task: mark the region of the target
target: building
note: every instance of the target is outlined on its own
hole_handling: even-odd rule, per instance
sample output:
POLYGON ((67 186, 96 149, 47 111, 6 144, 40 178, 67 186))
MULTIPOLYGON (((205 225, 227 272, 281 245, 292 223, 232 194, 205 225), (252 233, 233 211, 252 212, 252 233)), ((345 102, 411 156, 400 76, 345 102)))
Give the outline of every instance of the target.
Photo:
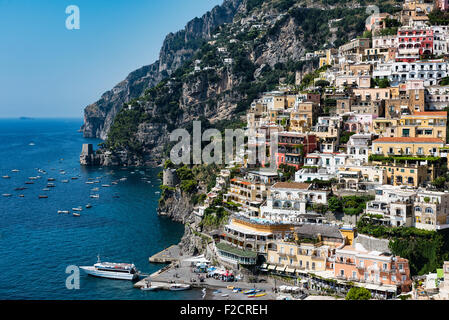
POLYGON ((394 256, 376 251, 368 251, 362 248, 357 249, 350 246, 346 246, 340 249, 336 249, 335 256, 335 265, 334 270, 336 278, 364 284, 373 284, 377 286, 372 288, 388 291, 395 287, 398 293, 411 291, 411 284, 410 271, 407 259, 402 258, 398 256, 394 256))
POLYGON ((443 141, 446 141, 446 136, 447 112, 443 111, 435 111, 433 112, 415 112, 410 115, 403 115, 399 121, 400 129, 396 131, 399 137, 433 138, 437 138, 443 141))
POLYGON ((395 137, 383 137, 372 141, 372 154, 388 156, 401 156, 405 155, 412 156, 433 156, 438 157, 440 148, 444 147, 444 143, 441 139, 437 138, 396 137, 395 137))
POLYGON ((414 204, 414 225, 416 228, 434 231, 444 229, 449 227, 449 192, 440 192, 421 189, 418 190, 414 204))
POLYGON ((306 155, 311 152, 315 151, 317 148, 317 139, 315 135, 310 134, 306 134, 294 132, 280 132, 277 134, 278 142, 278 149, 276 154, 277 166, 284 164, 295 167, 297 170, 303 164, 303 160, 306 155))
MULTIPOLYGON (((278 182, 271 187, 267 198, 266 205, 261 207, 261 217, 271 221, 294 222, 300 222, 304 220, 309 220, 309 216, 306 217, 307 211, 307 207, 314 204, 326 205, 328 196, 330 194, 330 190, 313 188, 312 184, 293 182, 278 182)), ((321 217, 316 217, 317 222, 321 220, 321 217)))

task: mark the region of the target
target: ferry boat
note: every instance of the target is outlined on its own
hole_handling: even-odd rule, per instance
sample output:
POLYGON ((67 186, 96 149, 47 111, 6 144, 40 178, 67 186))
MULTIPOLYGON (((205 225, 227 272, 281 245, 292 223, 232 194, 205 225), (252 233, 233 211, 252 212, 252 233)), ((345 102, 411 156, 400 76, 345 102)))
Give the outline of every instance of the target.
POLYGON ((134 264, 121 263, 101 262, 98 255, 98 259, 97 263, 92 266, 81 266, 79 267, 89 275, 99 277, 121 280, 133 280, 138 279, 139 273, 134 264))

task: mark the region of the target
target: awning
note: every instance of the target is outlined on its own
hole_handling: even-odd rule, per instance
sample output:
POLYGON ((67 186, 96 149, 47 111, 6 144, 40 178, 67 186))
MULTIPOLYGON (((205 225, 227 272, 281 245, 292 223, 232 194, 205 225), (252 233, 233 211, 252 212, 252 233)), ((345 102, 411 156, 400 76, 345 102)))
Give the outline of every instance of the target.
POLYGON ((277 266, 276 269, 276 271, 284 271, 286 268, 286 266, 277 266))
POLYGON ((276 266, 272 265, 269 265, 268 268, 268 270, 275 270, 276 266))
POLYGON ((265 263, 260 267, 266 269, 268 265, 266 264, 268 263, 265 263))
POLYGON ((295 273, 295 269, 293 268, 291 268, 287 267, 285 271, 291 273, 295 273))

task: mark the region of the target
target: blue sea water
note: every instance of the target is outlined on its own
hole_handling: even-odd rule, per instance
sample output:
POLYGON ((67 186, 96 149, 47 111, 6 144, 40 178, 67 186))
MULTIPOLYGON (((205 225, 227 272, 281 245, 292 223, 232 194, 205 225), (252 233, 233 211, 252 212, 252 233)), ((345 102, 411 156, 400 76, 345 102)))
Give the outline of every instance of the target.
POLYGON ((159 182, 156 169, 134 168, 124 170, 119 168, 84 168, 79 165, 79 155, 83 143, 93 143, 95 147, 101 140, 83 138, 81 133, 77 132, 82 124, 82 119, 32 119, 24 120, 0 119, 0 176, 9 175, 10 179, 0 178, 0 194, 12 194, 11 198, 0 196, 0 299, 196 299, 202 295, 197 291, 172 292, 168 291, 146 292, 133 288, 133 282, 95 278, 80 272, 80 290, 70 290, 66 288, 66 268, 70 265, 93 265, 96 261, 97 253, 105 261, 134 263, 141 272, 150 273, 160 269, 163 265, 149 264, 148 257, 180 240, 184 229, 182 225, 156 215, 159 182), (57 213, 58 210, 70 210, 80 206, 84 207, 80 217, 57 213), (54 178, 56 187, 43 192, 48 182, 47 178, 54 178), (41 179, 33 180, 35 184, 25 185, 29 178, 41 175, 41 179), (86 184, 89 178, 98 179, 100 183, 86 184), (100 194, 100 199, 91 199, 89 194, 100 194), (121 178, 128 178, 115 185, 110 183, 121 178), (38 199, 38 195, 48 195, 48 199, 38 199), (88 202, 94 206, 90 209, 84 208, 88 202), (14 191, 19 187, 28 187, 22 191, 14 191), (44 169, 48 174, 39 173, 38 169, 44 169), (98 186, 99 192, 90 190, 98 186), (16 168, 21 172, 10 172, 16 168), (79 177, 75 181, 70 177, 79 177), (70 182, 62 183, 66 178, 70 182), (109 188, 100 185, 109 184, 109 188))

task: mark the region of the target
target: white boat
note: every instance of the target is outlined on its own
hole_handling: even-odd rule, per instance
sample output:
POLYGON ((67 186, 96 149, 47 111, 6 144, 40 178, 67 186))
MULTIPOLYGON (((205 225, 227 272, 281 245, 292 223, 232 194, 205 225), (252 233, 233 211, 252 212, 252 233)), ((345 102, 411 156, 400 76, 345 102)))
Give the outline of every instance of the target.
POLYGON ((88 184, 94 184, 94 182, 92 181, 88 181, 84 183, 88 184))
POLYGON ((19 170, 17 169, 14 169, 10 171, 14 172, 19 172, 19 170))
POLYGON ((2 196, 6 197, 10 197, 13 195, 11 194, 2 194, 2 196))
POLYGON ((99 191, 99 188, 97 187, 92 189, 90 190, 92 191, 99 191))
POLYGON ((76 208, 72 208, 73 211, 82 211, 82 208, 80 207, 76 208))
POLYGON ((90 198, 99 198, 100 197, 99 194, 94 194, 96 195, 90 195, 90 198))
POLYGON ((140 288, 140 290, 145 291, 154 291, 162 288, 160 286, 152 285, 150 281, 150 283, 147 282, 144 286, 140 288))
POLYGON ((75 213, 74 211, 73 216, 78 217, 80 217, 80 214, 79 213, 75 213))
POLYGON ((31 143, 30 141, 29 146, 34 146, 36 144, 32 142, 31 143))
POLYGON ((70 212, 66 210, 58 210, 57 213, 60 214, 69 214, 70 212))
POLYGON ((190 289, 190 285, 186 284, 172 284, 171 286, 170 284, 169 290, 174 291, 178 291, 190 289))
POLYGON ((103 184, 102 187, 109 187, 111 186, 107 184, 103 184))
POLYGON ((137 269, 134 264, 121 263, 101 262, 98 256, 98 262, 92 266, 80 266, 79 268, 86 272, 88 275, 112 279, 123 280, 134 280, 139 277, 139 273, 137 269))
POLYGON ((6 175, 1 177, 4 179, 8 179, 11 177, 7 175, 6 175))

